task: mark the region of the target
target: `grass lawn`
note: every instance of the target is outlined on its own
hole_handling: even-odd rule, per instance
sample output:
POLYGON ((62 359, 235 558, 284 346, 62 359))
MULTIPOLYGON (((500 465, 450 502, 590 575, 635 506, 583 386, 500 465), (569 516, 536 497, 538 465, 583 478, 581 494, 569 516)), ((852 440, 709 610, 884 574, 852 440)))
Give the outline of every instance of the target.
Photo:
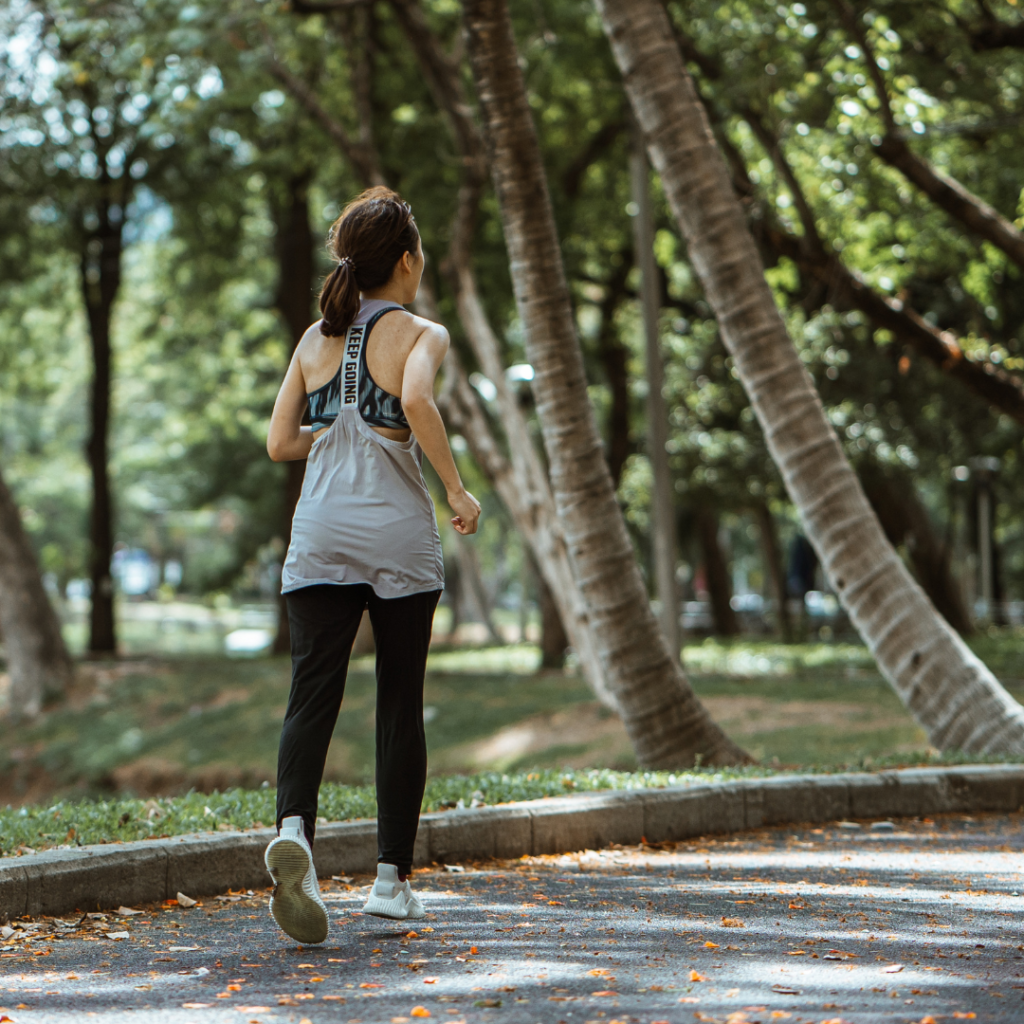
MULTIPOLYGON (((289 667, 287 658, 231 659, 219 656, 157 657, 82 665, 80 684, 67 700, 25 728, 0 719, 0 804, 38 803, 66 797, 129 794, 139 797, 259 786, 274 779, 278 731, 287 696, 289 667)), ((710 640, 686 647, 683 657, 694 686, 717 721, 767 768, 864 766, 876 762, 918 762, 927 756, 928 742, 875 668, 865 648, 851 644, 786 645, 746 640, 726 644, 710 640)), ((442 651, 430 655, 425 700, 431 774, 526 771, 534 768, 636 770, 636 763, 622 725, 574 675, 534 673, 539 652, 529 644, 500 648, 442 651)), ((372 780, 374 721, 372 657, 353 662, 326 772, 326 779, 355 786, 372 780)), ((1024 694, 1024 660, 1020 636, 1006 632, 979 640, 978 650, 1016 696, 1024 694)))

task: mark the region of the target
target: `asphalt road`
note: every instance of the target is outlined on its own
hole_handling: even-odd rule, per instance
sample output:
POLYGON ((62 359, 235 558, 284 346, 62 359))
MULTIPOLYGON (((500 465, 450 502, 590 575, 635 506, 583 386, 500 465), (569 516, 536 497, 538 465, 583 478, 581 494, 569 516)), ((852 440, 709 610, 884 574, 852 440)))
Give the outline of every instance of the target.
POLYGON ((1024 1020, 1024 938, 1021 934, 1022 838, 1019 814, 898 821, 894 828, 776 828, 655 849, 639 847, 418 872, 414 880, 429 917, 405 927, 360 915, 366 878, 323 883, 333 931, 323 946, 301 948, 277 930, 267 911, 268 891, 203 900, 190 910, 174 904, 132 908, 143 913, 10 922, 0 952, 0 1024, 96 1017, 194 1024, 371 1024, 431 1018, 453 1024, 531 1024, 743 1022, 943 1022, 958 1019, 1019 1024, 1024 1020))

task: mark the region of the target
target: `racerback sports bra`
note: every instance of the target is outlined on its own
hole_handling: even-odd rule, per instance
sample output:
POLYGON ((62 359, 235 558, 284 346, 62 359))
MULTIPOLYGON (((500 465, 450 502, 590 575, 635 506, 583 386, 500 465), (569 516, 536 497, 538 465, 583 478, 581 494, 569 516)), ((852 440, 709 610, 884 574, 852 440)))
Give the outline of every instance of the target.
MULTIPOLYGON (((403 306, 392 304, 374 312, 362 330, 358 364, 358 406, 361 418, 370 426, 394 429, 409 429, 409 424, 402 409, 400 398, 380 388, 373 379, 368 369, 366 355, 368 338, 377 321, 385 314, 395 310, 405 311, 403 306)), ((341 408, 342 376, 346 361, 344 361, 332 379, 313 392, 307 394, 311 424, 314 431, 327 427, 334 423, 341 408)), ((344 340, 346 349, 353 335, 353 328, 363 326, 355 322, 347 331, 344 340)))

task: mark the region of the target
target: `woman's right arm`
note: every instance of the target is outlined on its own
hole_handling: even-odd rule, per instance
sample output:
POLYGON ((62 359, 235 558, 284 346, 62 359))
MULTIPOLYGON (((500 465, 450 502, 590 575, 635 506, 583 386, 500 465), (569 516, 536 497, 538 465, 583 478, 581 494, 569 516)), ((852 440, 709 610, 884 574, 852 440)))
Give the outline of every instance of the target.
POLYGON ((271 418, 267 442, 267 448, 270 458, 276 462, 300 460, 308 457, 313 441, 311 428, 302 426, 301 422, 306 408, 307 397, 297 349, 294 354, 276 400, 271 418))

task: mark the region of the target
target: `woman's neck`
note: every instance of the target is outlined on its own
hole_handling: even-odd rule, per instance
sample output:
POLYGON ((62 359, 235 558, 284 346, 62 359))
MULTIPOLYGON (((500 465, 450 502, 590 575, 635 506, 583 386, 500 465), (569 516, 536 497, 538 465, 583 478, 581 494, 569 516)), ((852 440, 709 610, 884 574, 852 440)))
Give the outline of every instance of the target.
POLYGON ((361 299, 368 301, 376 300, 381 301, 389 301, 399 305, 404 305, 404 299, 401 288, 389 283, 381 288, 362 292, 360 294, 361 299))

